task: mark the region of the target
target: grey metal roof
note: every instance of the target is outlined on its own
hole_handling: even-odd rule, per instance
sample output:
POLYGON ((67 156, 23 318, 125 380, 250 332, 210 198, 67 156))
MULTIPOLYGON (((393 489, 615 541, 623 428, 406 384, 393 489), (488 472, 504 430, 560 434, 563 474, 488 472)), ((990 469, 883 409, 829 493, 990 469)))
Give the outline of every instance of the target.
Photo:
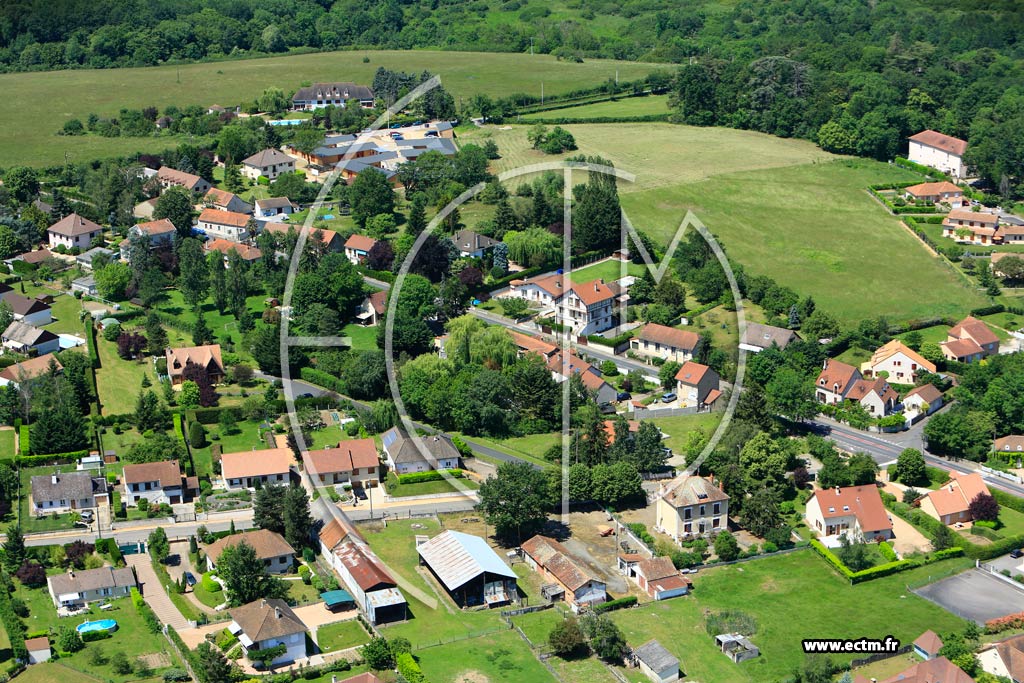
POLYGON ((517 576, 488 545, 484 539, 460 532, 447 530, 417 547, 417 552, 436 574, 449 591, 453 591, 485 572, 513 579, 517 576))
POLYGON ((668 651, 656 640, 652 640, 634 650, 635 656, 654 671, 659 672, 674 666, 678 668, 679 664, 679 660, 668 651))

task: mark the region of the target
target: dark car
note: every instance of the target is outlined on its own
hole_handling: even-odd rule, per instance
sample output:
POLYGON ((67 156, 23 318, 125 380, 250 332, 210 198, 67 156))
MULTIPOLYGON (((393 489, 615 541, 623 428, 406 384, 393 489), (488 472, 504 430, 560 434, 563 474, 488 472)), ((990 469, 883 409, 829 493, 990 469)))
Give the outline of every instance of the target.
POLYGON ((314 397, 312 393, 307 392, 305 393, 300 394, 296 397, 299 399, 309 399, 314 397))
POLYGON ((193 573, 186 571, 183 575, 187 585, 192 586, 196 585, 197 581, 193 573))
POLYGON ((628 400, 632 398, 631 393, 626 391, 622 391, 617 393, 616 398, 617 401, 621 401, 628 400))
POLYGON ((670 392, 663 395, 660 400, 664 403, 671 403, 677 399, 677 395, 673 392, 670 392))
POLYGON ((1010 552, 1010 557, 1016 559, 1021 558, 1024 554, 1024 550, 1020 549, 1015 549, 1010 552))

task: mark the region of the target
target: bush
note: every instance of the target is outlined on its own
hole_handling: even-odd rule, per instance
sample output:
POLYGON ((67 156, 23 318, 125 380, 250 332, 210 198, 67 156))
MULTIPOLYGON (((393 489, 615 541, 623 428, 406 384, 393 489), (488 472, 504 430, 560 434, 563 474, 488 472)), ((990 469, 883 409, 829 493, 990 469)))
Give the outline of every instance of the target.
POLYGON ((409 683, 425 683, 426 679, 419 665, 410 653, 405 652, 400 654, 396 658, 396 663, 399 674, 409 683))
POLYGON ((894 562, 898 560, 897 555, 890 544, 886 542, 882 542, 878 544, 879 553, 889 562, 894 562))
POLYGON ((173 668, 165 671, 162 676, 165 682, 170 683, 182 683, 186 681, 191 681, 191 677, 186 670, 173 668))
POLYGON ((137 609, 145 605, 144 599, 138 589, 133 586, 130 591, 131 600, 133 604, 137 609))
POLYGON ((311 571, 307 565, 301 565, 298 570, 298 573, 303 583, 310 586, 311 580, 311 571))
POLYGON ((629 607, 634 607, 637 603, 637 596, 627 596, 625 597, 605 602, 594 607, 594 611, 597 613, 603 613, 629 607))
POLYGON ((58 637, 57 642, 58 649, 62 652, 69 653, 77 652, 84 648, 84 643, 74 626, 68 625, 63 627, 58 637))
POLYGON ((211 593, 216 593, 222 591, 222 586, 217 582, 213 580, 211 571, 202 575, 201 584, 204 591, 211 593))
POLYGON ((397 475, 399 484, 411 484, 435 481, 445 479, 447 475, 456 478, 463 478, 464 474, 462 470, 456 469, 448 470, 433 470, 397 475))

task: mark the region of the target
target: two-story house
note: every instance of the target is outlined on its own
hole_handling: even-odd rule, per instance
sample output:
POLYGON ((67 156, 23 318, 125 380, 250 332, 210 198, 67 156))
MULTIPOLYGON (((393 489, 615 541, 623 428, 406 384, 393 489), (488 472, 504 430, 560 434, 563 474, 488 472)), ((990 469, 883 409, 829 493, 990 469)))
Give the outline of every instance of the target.
POLYGON ((80 571, 71 568, 65 573, 52 575, 47 578, 48 591, 55 607, 78 608, 93 602, 127 596, 132 588, 138 587, 134 571, 131 567, 117 568, 106 566, 90 570, 80 571))
POLYGON ((140 464, 125 464, 122 478, 125 490, 124 503, 129 506, 136 506, 139 500, 145 498, 150 504, 175 504, 184 503, 198 492, 198 478, 185 476, 177 460, 171 460, 140 464))
POLYGON ((618 286, 605 284, 602 278, 584 283, 573 283, 569 289, 560 296, 555 298, 555 321, 569 329, 575 334, 584 336, 601 332, 614 327, 616 323, 615 302, 619 292, 618 286))
POLYGON ((265 571, 271 574, 284 573, 291 569, 294 563, 295 551, 289 543, 278 533, 264 529, 258 529, 223 537, 205 547, 208 570, 215 571, 217 563, 226 549, 242 543, 249 545, 255 552, 257 558, 263 562, 265 571))
POLYGON ((973 517, 970 510, 970 503, 980 495, 991 495, 988 487, 980 473, 974 472, 968 474, 952 471, 949 480, 936 490, 929 491, 915 503, 922 511, 946 525, 971 521, 973 517))
POLYGON ((865 377, 883 377, 894 383, 901 384, 913 384, 917 374, 922 372, 935 373, 936 369, 935 364, 927 360, 898 339, 893 339, 875 351, 870 360, 863 363, 860 370, 865 377))
POLYGON ((241 161, 241 174, 255 181, 261 175, 273 181, 282 174, 295 172, 295 160, 280 150, 269 148, 261 151, 241 161))
POLYGON ((334 83, 317 83, 299 88, 292 97, 292 108, 296 110, 311 110, 328 106, 345 107, 350 100, 357 100, 362 108, 371 108, 374 104, 374 91, 370 87, 347 82, 336 82, 334 83))
POLYGON ((212 186, 208 181, 197 175, 185 172, 172 168, 163 165, 156 173, 157 181, 163 190, 176 186, 183 187, 188 190, 197 193, 206 193, 212 186))
POLYGON ((647 323, 638 334, 630 340, 630 349, 637 354, 650 358, 662 358, 668 361, 673 361, 682 363, 692 360, 701 343, 701 338, 697 333, 687 330, 683 330, 654 323, 647 323))
POLYGON ((719 374, 708 366, 691 361, 686 361, 679 370, 675 377, 677 384, 677 392, 680 407, 694 407, 702 409, 713 405, 721 395, 719 374))
POLYGON ((305 470, 315 483, 332 486, 340 484, 349 484, 357 488, 373 487, 378 485, 380 480, 380 462, 375 442, 372 438, 343 440, 335 447, 307 451, 303 453, 303 462, 305 470))
POLYGON ((815 394, 818 401, 825 404, 838 404, 844 399, 854 383, 862 378, 860 371, 851 365, 832 359, 824 359, 823 368, 815 382, 815 394))
POLYGON ((184 374, 185 369, 190 362, 205 369, 211 382, 215 384, 223 380, 225 373, 220 344, 212 344, 200 346, 171 348, 165 349, 165 356, 168 376, 173 386, 180 386, 185 379, 184 374))
POLYGON ((204 197, 204 205, 210 208, 214 208, 218 210, 249 214, 253 212, 253 205, 243 200, 237 194, 216 188, 211 188, 204 197))
POLYGON ((656 510, 656 528, 677 541, 716 534, 720 531, 728 528, 729 496, 711 480, 701 476, 683 474, 661 486, 657 495, 656 510))
POLYGON ((967 141, 943 134, 930 129, 917 133, 909 138, 908 159, 915 163, 934 168, 942 172, 960 178, 966 176, 966 167, 963 161, 963 157, 968 145, 967 141))
POLYGON ((554 583, 558 587, 558 592, 545 588, 546 597, 551 600, 561 596, 574 612, 606 602, 607 598, 606 583, 574 556, 558 541, 552 538, 540 535, 536 535, 523 543, 521 547, 525 561, 531 569, 541 574, 545 581, 554 583))
POLYGON ((262 485, 286 485, 291 481, 292 466, 295 461, 291 448, 275 448, 263 450, 226 453, 221 456, 222 479, 227 489, 232 490, 255 487, 257 481, 262 485))
POLYGON ((202 211, 198 219, 196 227, 198 231, 211 238, 219 238, 234 242, 242 242, 256 236, 251 228, 254 221, 249 214, 207 208, 202 211))
POLYGON ((89 471, 74 471, 76 472, 55 473, 48 475, 38 475, 31 478, 31 489, 29 503, 31 513, 36 516, 66 513, 79 510, 94 509, 108 501, 107 485, 105 477, 94 477, 89 471))
POLYGON ((75 213, 71 213, 47 228, 47 235, 50 248, 55 248, 62 245, 69 250, 75 248, 82 250, 87 250, 95 239, 101 237, 103 229, 100 225, 75 213))
POLYGON ((899 400, 899 394, 889 386, 888 382, 881 378, 877 378, 873 380, 860 379, 853 382, 844 399, 858 402, 866 409, 871 416, 877 418, 887 415, 894 410, 899 400))
POLYGON ((990 245, 1001 241, 999 237, 999 217, 995 214, 979 211, 974 211, 969 208, 955 208, 944 218, 942 224, 943 236, 961 243, 984 245, 990 245))
POLYGON ((176 228, 168 218, 139 223, 129 229, 126 239, 122 240, 119 245, 120 257, 125 261, 129 260, 131 246, 134 240, 140 239, 144 236, 149 239, 149 248, 153 249, 172 246, 176 228))
POLYGON ((926 416, 931 414, 943 406, 944 400, 942 392, 934 385, 929 383, 914 388, 905 395, 902 402, 904 410, 908 417, 926 416))
POLYGON ((946 359, 962 362, 973 362, 997 353, 999 348, 999 338, 984 322, 971 316, 969 316, 959 322, 948 331, 946 341, 939 344, 946 359))
POLYGON ((272 218, 278 216, 289 216, 299 210, 299 207, 287 197, 271 197, 273 198, 259 199, 255 200, 255 214, 258 219, 263 218, 272 218))
POLYGON ((840 537, 845 534, 850 541, 864 540, 869 542, 879 538, 886 540, 892 538, 892 524, 875 484, 858 486, 840 487, 816 490, 813 497, 807 503, 805 515, 809 528, 817 532, 825 546, 836 547, 841 544, 840 537))
POLYGON ((254 653, 283 646, 283 652, 263 665, 272 667, 306 658, 306 635, 308 628, 289 606, 283 600, 272 598, 258 600, 228 611, 232 621, 228 628, 229 632, 238 638, 245 656, 252 662, 260 661, 250 656, 254 653))
POLYGON ((373 248, 377 241, 373 238, 365 235, 353 234, 344 242, 344 252, 349 261, 354 265, 358 265, 365 261, 368 252, 373 248))
POLYGON ((417 441, 409 437, 403 430, 396 426, 384 433, 382 441, 386 462, 390 470, 398 474, 436 470, 459 469, 460 454, 449 436, 443 434, 424 435, 418 438, 426 452, 421 451, 417 441))

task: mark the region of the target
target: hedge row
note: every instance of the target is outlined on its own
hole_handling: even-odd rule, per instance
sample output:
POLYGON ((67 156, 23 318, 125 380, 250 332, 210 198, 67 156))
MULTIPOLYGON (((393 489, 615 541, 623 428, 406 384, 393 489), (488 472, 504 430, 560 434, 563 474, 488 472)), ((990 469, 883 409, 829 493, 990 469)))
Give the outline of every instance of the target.
POLYGON ((1019 512, 1024 512, 1024 500, 1018 497, 1005 492, 999 489, 990 489, 990 491, 997 503, 1001 506, 1009 508, 1019 512))
POLYGON ((450 469, 448 470, 433 470, 396 475, 400 484, 411 484, 435 481, 445 479, 447 474, 449 477, 460 478, 464 477, 463 471, 459 469, 450 469))
POLYGON ((508 286, 511 281, 517 279, 525 279, 544 272, 542 267, 531 267, 517 272, 511 273, 500 279, 493 282, 486 286, 486 289, 491 292, 508 286))
POLYGON ((880 578, 945 559, 962 555, 964 550, 958 547, 935 552, 922 558, 914 558, 894 561, 856 572, 851 571, 832 551, 823 545, 820 541, 813 539, 810 543, 811 547, 831 565, 853 584, 880 578))
POLYGON ((950 176, 934 168, 916 163, 902 157, 897 156, 894 161, 895 165, 899 166, 939 179, 950 180, 950 176))
POLYGON ((300 378, 306 381, 339 393, 343 393, 344 387, 340 379, 324 371, 309 367, 303 367, 300 371, 300 378))
POLYGON ((19 428, 19 451, 20 457, 29 457, 30 449, 30 429, 28 425, 21 425, 19 428))
POLYGON ((89 449, 57 454, 45 454, 25 456, 26 455, 20 455, 15 458, 15 462, 19 465, 27 467, 32 467, 46 465, 69 464, 74 462, 89 455, 89 449))
POLYGON ((627 596, 625 597, 605 602, 594 607, 594 611, 597 613, 602 613, 635 606, 637 603, 637 596, 627 596))
POLYGON ((531 124, 559 125, 578 124, 636 123, 653 122, 662 122, 670 120, 670 113, 627 116, 572 117, 531 118, 527 122, 531 124))
POLYGON ((394 283, 396 276, 393 272, 387 271, 374 270, 362 265, 356 267, 356 270, 360 273, 368 277, 390 283, 394 283))
POLYGON ((890 544, 883 541, 878 544, 878 548, 880 553, 887 561, 892 562, 897 561, 898 557, 890 544))
POLYGON ((178 317, 155 309, 151 309, 151 313, 155 314, 162 323, 173 329, 190 334, 193 332, 193 324, 178 317))
POLYGON ((985 623, 985 632, 988 634, 996 634, 1004 631, 1024 628, 1024 611, 1012 614, 990 620, 985 623))
POLYGON ((90 317, 85 319, 85 333, 89 358, 94 369, 100 367, 100 362, 95 338, 96 332, 95 328, 90 317))
POLYGON ((587 338, 588 342, 592 342, 597 344, 614 348, 622 344, 628 343, 633 336, 633 332, 626 332, 615 337, 609 338, 603 337, 599 335, 588 335, 587 338))
MULTIPOLYGON (((1007 553, 1024 545, 1024 535, 1009 537, 1004 537, 989 544, 979 545, 972 543, 958 534, 954 534, 955 542, 958 550, 971 559, 988 560, 1007 553)), ((934 538, 938 530, 942 526, 939 521, 931 517, 919 509, 912 509, 908 505, 898 502, 894 502, 886 505, 891 511, 925 532, 930 538, 934 538)), ((993 494, 998 503, 1001 499, 993 494)))
POLYGON ((1006 306, 1002 304, 995 304, 993 305, 974 309, 970 312, 972 316, 981 316, 1004 312, 1008 312, 1017 315, 1024 315, 1024 308, 1006 306))
POLYGON ((27 661, 28 653, 25 644, 25 625, 14 612, 11 600, 11 594, 13 590, 10 579, 5 572, 0 577, 0 600, 0 620, 6 629, 11 646, 12 657, 17 661, 27 661))
POLYGON ((409 683, 426 683, 426 678, 419 665, 411 654, 407 652, 403 652, 396 657, 396 666, 399 674, 409 683))

